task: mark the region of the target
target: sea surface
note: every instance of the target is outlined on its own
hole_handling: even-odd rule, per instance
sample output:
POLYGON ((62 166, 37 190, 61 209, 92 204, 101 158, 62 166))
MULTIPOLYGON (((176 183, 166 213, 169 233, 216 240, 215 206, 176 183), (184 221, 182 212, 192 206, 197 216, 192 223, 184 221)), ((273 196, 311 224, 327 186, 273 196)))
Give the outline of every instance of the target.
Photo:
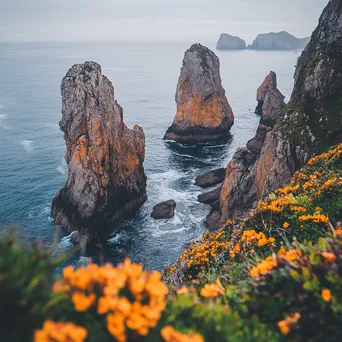
MULTIPOLYGON (((242 146, 254 135, 260 118, 253 113, 256 105, 256 90, 270 70, 276 71, 278 78, 278 87, 288 100, 292 91, 294 67, 300 52, 216 51, 221 63, 221 76, 228 100, 235 114, 235 123, 227 140, 218 144, 184 145, 162 141, 164 133, 171 124, 176 111, 175 92, 184 53, 192 43, 138 42, 57 42, 51 43, 0 43, 0 230, 16 227, 20 236, 31 241, 41 241, 47 246, 53 246, 55 255, 71 248, 70 236, 56 227, 49 216, 52 198, 63 185, 67 176, 67 166, 64 159, 65 145, 58 123, 61 118, 60 82, 72 64, 93 60, 101 64, 103 73, 112 81, 115 89, 115 97, 124 109, 124 121, 131 128, 136 122, 143 126, 146 137, 146 152, 145 169, 148 185, 148 201, 134 216, 123 221, 113 232, 103 250, 94 249, 78 252, 70 262, 82 266, 90 256, 96 261, 102 259, 116 263, 127 256, 138 262, 143 262, 148 269, 160 269, 176 261, 183 249, 205 231, 204 220, 211 207, 197 203, 197 196, 205 191, 194 185, 195 177, 209 170, 226 166, 237 147, 242 146), (150 216, 152 208, 156 203, 173 198, 177 204, 175 217, 169 220, 154 221, 150 216)), ((214 43, 200 42, 214 50, 214 43)))

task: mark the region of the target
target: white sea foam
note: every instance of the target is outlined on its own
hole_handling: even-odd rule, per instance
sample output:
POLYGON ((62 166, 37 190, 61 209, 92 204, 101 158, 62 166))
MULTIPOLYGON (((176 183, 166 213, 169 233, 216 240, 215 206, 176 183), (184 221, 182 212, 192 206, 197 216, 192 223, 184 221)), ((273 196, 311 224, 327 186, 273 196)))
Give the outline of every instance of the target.
POLYGON ((116 234, 115 236, 108 239, 107 242, 110 244, 114 244, 120 241, 121 237, 121 234, 116 234))
POLYGON ((66 175, 64 174, 66 173, 62 166, 59 166, 57 169, 57 171, 61 173, 62 175, 66 175))
POLYGON ((84 256, 80 256, 78 260, 77 260, 75 264, 76 268, 80 267, 84 267, 87 266, 88 262, 88 258, 84 256))
POLYGON ((69 235, 62 238, 59 244, 59 249, 63 251, 70 249, 74 246, 73 245, 71 241, 71 238, 72 234, 69 235))
MULTIPOLYGON (((8 115, 6 114, 0 114, 0 127, 7 129, 9 128, 7 126, 3 124, 4 119, 6 119, 8 115)), ((1 106, 0 108, 1 110, 1 106)))
POLYGON ((25 151, 28 152, 32 152, 33 150, 33 141, 31 140, 24 140, 19 144, 22 145, 25 151))
POLYGON ((152 234, 153 237, 157 238, 165 235, 169 235, 179 233, 184 231, 188 229, 185 227, 180 227, 182 228, 171 230, 164 230, 166 231, 160 230, 155 230, 152 234))

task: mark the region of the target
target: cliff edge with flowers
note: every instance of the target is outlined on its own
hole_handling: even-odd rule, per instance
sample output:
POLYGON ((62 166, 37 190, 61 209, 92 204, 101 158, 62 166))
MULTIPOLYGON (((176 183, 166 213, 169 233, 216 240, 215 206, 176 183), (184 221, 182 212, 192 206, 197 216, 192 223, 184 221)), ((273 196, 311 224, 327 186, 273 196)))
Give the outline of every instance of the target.
POLYGON ((97 265, 89 262, 88 266, 75 269, 71 266, 65 267, 60 277, 52 272, 63 260, 51 259, 50 254, 39 246, 27 247, 16 243, 14 237, 0 239, 0 285, 3 309, 0 314, 0 330, 6 341, 62 342, 111 341, 201 342, 208 341, 339 341, 341 336, 342 308, 342 144, 311 159, 305 167, 295 174, 288 186, 278 189, 251 211, 248 219, 228 221, 218 232, 206 234, 184 251, 177 264, 166 269, 163 278, 161 273, 144 271, 143 265, 133 264, 129 259, 115 267, 111 264, 97 265))

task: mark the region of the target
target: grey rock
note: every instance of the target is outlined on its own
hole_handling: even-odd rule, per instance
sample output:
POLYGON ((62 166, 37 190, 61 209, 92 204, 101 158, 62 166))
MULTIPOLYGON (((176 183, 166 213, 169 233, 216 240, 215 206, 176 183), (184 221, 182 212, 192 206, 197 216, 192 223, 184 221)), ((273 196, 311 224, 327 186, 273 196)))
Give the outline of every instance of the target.
POLYGON ((174 215, 174 211, 176 207, 176 204, 174 200, 170 200, 160 203, 153 207, 153 210, 151 214, 151 217, 155 219, 165 219, 172 218, 174 215))
POLYGON ((199 195, 198 197, 198 201, 201 203, 213 205, 219 201, 222 188, 222 185, 213 190, 199 195))
POLYGON ((217 43, 216 49, 219 50, 242 50, 246 49, 246 45, 245 41, 238 37, 234 36, 232 36, 226 33, 222 33, 217 43))
POLYGON ((218 168, 220 169, 213 170, 205 173, 199 176, 195 179, 195 185, 199 186, 204 188, 213 186, 223 182, 225 177, 225 168, 218 168))

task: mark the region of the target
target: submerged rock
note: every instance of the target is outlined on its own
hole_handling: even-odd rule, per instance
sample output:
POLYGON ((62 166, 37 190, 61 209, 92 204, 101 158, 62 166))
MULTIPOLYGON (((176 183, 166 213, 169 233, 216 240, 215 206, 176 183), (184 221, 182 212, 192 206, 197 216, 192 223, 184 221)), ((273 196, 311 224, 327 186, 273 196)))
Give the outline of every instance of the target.
POLYGON ((176 207, 176 204, 174 200, 170 200, 168 201, 167 201, 160 203, 153 207, 153 210, 151 214, 151 217, 155 219, 165 219, 172 218, 174 215, 174 211, 176 207))
POLYGON ((102 74, 100 65, 94 62, 74 65, 63 79, 61 88, 62 100, 62 118, 60 122, 60 127, 63 132, 66 145, 66 159, 68 166, 68 177, 65 185, 57 194, 52 203, 51 215, 54 219, 56 224, 60 224, 70 232, 77 230, 84 240, 90 241, 105 238, 108 232, 118 220, 137 210, 147 200, 146 189, 146 178, 143 165, 145 154, 145 136, 142 128, 137 125, 131 130, 127 128, 123 121, 123 110, 114 99, 114 90, 110 81, 102 74))
POLYGON ((301 49, 306 46, 310 39, 309 37, 303 38, 298 38, 292 35, 285 31, 282 31, 277 33, 273 32, 263 34, 259 34, 252 44, 248 46, 248 49, 259 50, 284 50, 301 49))
POLYGON ((165 134, 164 139, 173 140, 180 142, 194 142, 212 140, 227 136, 234 121, 234 115, 225 95, 225 91, 221 84, 219 59, 211 50, 199 44, 194 44, 185 53, 181 73, 177 87, 176 94, 177 112, 175 116, 174 121, 165 134))
POLYGON ((242 50, 246 49, 246 45, 245 41, 238 37, 234 36, 232 36, 226 33, 222 33, 217 43, 216 49, 219 50, 242 50))
POLYGON ((320 153, 329 147, 342 141, 342 58, 342 2, 338 0, 331 0, 324 10, 320 18, 318 26, 313 33, 310 41, 298 61, 295 76, 295 83, 290 102, 281 112, 276 124, 272 130, 266 134, 260 153, 255 154, 248 149, 239 149, 227 166, 226 177, 220 195, 220 210, 213 210, 207 219, 207 224, 216 229, 229 218, 238 215, 244 215, 253 205, 257 201, 264 198, 278 188, 284 187, 290 180, 295 171, 304 166, 307 161, 314 155, 320 153))
POLYGON ((195 185, 199 186, 204 188, 213 186, 223 182, 225 177, 225 172, 226 172, 225 168, 218 168, 220 169, 213 170, 205 173, 199 176, 195 179, 195 185))

